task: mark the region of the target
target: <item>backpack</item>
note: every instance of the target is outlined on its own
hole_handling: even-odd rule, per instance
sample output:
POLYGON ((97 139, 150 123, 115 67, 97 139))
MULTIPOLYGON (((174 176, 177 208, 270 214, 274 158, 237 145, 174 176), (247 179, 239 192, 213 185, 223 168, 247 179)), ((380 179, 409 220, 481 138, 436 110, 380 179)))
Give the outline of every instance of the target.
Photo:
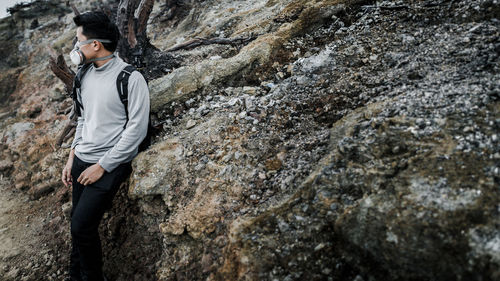
MULTIPOLYGON (((126 121, 123 128, 125 129, 127 124, 129 120, 128 103, 128 84, 129 78, 133 71, 137 71, 135 67, 131 65, 127 65, 119 74, 116 81, 117 90, 119 95, 120 100, 124 106, 125 111, 126 115, 126 121)), ((74 79, 73 84, 73 90, 71 96, 74 102, 74 111, 80 118, 83 106, 78 100, 78 95, 81 95, 81 82, 84 76, 92 64, 90 63, 79 67, 74 79)), ((151 117, 150 115, 149 118, 147 133, 145 137, 138 147, 138 151, 141 152, 147 149, 151 145, 151 141, 153 133, 156 129, 152 126, 151 117)))

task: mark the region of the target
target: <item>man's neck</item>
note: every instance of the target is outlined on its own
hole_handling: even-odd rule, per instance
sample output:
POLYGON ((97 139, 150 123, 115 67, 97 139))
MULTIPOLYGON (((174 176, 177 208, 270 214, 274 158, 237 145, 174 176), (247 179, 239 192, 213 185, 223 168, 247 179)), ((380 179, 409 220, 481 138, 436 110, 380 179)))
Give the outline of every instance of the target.
MULTIPOLYGON (((96 67, 98 68, 104 65, 112 59, 113 57, 110 58, 105 60, 97 61, 93 62, 96 67)), ((104 53, 98 57, 103 57, 108 56, 112 54, 111 52, 106 52, 108 53, 104 53)))

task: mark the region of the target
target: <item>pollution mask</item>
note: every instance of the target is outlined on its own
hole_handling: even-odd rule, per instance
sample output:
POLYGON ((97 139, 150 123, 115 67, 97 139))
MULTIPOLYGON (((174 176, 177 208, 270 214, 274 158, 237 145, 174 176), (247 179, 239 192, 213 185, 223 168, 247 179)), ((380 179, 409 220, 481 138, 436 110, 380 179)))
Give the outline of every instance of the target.
POLYGON ((76 43, 73 49, 70 53, 70 58, 72 62, 76 65, 80 65, 84 63, 89 63, 91 62, 105 60, 114 57, 114 54, 109 55, 104 57, 87 60, 84 54, 80 49, 81 46, 92 43, 94 41, 98 41, 102 43, 111 43, 111 41, 106 39, 90 39, 80 42, 76 42, 76 43))

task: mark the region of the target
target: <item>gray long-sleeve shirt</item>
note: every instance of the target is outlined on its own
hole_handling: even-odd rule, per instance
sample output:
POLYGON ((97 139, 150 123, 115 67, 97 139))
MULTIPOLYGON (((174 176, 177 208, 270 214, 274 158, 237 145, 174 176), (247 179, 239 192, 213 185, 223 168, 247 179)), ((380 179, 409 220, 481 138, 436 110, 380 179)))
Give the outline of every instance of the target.
POLYGON ((121 58, 115 57, 104 65, 98 68, 92 65, 84 77, 81 86, 81 94, 78 98, 83 105, 82 116, 78 118, 78 123, 74 139, 71 147, 75 149, 75 155, 85 162, 94 163, 98 162, 106 171, 110 172, 122 163, 130 162, 137 154, 139 145, 146 135, 149 121, 149 92, 145 79, 138 71, 134 71, 129 77, 128 90, 128 104, 129 120, 125 129, 126 117, 124 106, 119 97, 116 84, 117 76, 127 64, 121 58))

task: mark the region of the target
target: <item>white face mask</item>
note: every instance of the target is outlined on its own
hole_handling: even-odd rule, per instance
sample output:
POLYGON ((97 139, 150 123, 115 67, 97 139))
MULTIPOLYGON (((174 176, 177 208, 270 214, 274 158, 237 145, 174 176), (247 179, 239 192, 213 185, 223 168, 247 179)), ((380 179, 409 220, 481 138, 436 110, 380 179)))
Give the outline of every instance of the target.
POLYGON ((81 46, 92 43, 93 41, 97 41, 103 43, 111 43, 111 41, 106 39, 90 39, 80 42, 76 42, 76 43, 73 49, 70 53, 70 58, 72 62, 76 65, 80 65, 80 64, 92 62, 96 61, 105 60, 114 56, 114 54, 100 58, 90 59, 92 60, 86 60, 86 58, 82 51, 80 49, 81 46))

